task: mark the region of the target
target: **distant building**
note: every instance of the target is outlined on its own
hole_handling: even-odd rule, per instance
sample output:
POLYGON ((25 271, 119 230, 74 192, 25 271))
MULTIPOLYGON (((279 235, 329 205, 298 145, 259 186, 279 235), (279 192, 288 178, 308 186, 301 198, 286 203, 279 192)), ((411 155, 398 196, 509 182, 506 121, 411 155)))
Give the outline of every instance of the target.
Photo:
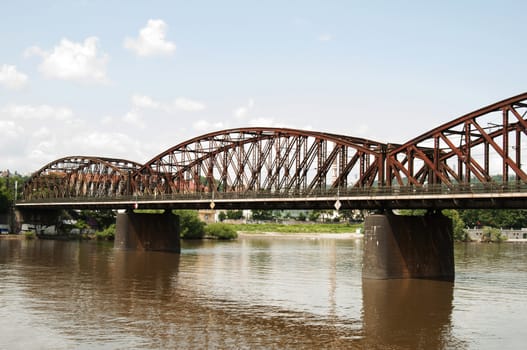
MULTIPOLYGON (((499 229, 502 236, 506 237, 506 241, 511 242, 527 242, 527 228, 520 229, 499 229)), ((469 239, 473 241, 481 241, 483 236, 484 231, 484 227, 477 227, 466 230, 468 235, 469 239)))
POLYGON ((198 213, 200 220, 208 224, 208 223, 212 223, 216 222, 216 211, 212 209, 206 209, 202 210, 199 210, 198 213))

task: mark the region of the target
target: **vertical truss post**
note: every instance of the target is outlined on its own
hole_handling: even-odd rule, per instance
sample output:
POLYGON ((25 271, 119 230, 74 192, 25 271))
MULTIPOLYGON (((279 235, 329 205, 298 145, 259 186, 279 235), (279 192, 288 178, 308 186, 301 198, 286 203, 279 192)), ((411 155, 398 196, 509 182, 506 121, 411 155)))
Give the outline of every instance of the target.
POLYGON ((434 167, 433 171, 432 184, 435 185, 439 183, 440 181, 438 172, 440 171, 440 147, 439 136, 436 135, 434 138, 434 148, 433 157, 434 157, 433 161, 434 167))
POLYGON ((471 172, 469 166, 471 162, 471 121, 466 121, 465 124, 465 158, 464 163, 465 173, 465 177, 464 182, 467 184, 471 182, 471 172))
MULTIPOLYGON (((521 137, 522 133, 520 128, 519 125, 516 129, 516 143, 515 148, 516 160, 516 164, 520 170, 522 168, 521 159, 521 137)), ((519 185, 520 180, 521 180, 520 176, 517 172, 516 175, 516 181, 519 185)))
POLYGON ((508 108, 503 108, 503 118, 502 135, 503 147, 502 145, 503 150, 502 165, 503 183, 507 183, 509 179, 509 168, 506 160, 509 156, 509 140, 508 135, 509 137, 508 130, 508 108))

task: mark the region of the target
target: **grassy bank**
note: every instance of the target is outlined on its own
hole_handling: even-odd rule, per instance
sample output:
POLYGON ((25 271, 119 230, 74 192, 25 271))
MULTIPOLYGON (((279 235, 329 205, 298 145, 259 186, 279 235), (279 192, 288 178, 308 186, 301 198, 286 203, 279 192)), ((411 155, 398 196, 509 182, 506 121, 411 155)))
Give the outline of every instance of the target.
POLYGON ((355 233, 358 229, 362 228, 362 224, 343 224, 335 223, 313 224, 309 223, 303 224, 288 224, 266 223, 259 223, 257 224, 230 224, 237 232, 254 233, 260 233, 271 232, 292 234, 299 233, 303 234, 308 233, 355 233))

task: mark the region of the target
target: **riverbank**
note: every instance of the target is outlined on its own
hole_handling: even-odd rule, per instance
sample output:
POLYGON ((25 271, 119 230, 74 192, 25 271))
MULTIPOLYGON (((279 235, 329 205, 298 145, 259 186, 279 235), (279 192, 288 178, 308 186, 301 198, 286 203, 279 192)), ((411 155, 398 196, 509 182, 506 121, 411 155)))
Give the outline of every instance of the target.
POLYGON ((238 231, 238 237, 241 238, 245 237, 264 238, 288 238, 311 239, 360 239, 364 236, 359 233, 300 233, 294 233, 272 232, 256 232, 238 231))
POLYGON ((26 239, 25 235, 23 234, 2 234, 1 236, 0 234, 0 239, 7 240, 11 240, 26 239))
POLYGON ((334 223, 297 223, 287 224, 268 222, 262 222, 260 223, 227 223, 227 225, 231 226, 238 232, 244 232, 254 234, 258 233, 263 234, 269 233, 292 234, 344 234, 357 233, 361 232, 362 224, 334 223))

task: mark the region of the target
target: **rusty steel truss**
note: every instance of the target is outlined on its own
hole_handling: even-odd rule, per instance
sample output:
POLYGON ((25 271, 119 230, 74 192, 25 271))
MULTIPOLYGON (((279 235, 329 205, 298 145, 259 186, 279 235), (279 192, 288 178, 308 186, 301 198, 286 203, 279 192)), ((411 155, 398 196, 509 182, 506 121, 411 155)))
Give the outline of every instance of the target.
POLYGON ((355 186, 364 187, 373 185, 377 178, 380 164, 379 150, 386 148, 383 144, 369 140, 325 133, 278 128, 245 128, 226 130, 207 134, 184 142, 155 157, 135 173, 133 179, 134 193, 143 195, 198 192, 240 192, 255 191, 305 193, 322 189, 355 186))
POLYGON ((56 160, 46 165, 33 174, 25 185, 23 194, 25 199, 57 198, 72 197, 111 197, 129 194, 131 185, 130 181, 131 174, 142 166, 138 163, 126 160, 109 158, 78 156, 71 156, 56 160))
POLYGON ((527 92, 488 106, 453 120, 401 145, 387 144, 361 138, 321 132, 279 128, 256 127, 231 129, 209 133, 183 142, 165 151, 143 165, 131 161, 97 157, 65 157, 49 163, 33 174, 25 186, 24 199, 92 197, 148 196, 206 193, 262 193, 298 196, 337 191, 347 192, 377 189, 442 187, 453 190, 478 185, 527 185, 527 175, 522 169, 522 165, 527 163, 526 143, 527 125, 527 92))
POLYGON ((507 185, 512 182, 520 184, 527 182, 527 175, 522 169, 522 165, 527 164, 526 154, 522 152, 527 146, 525 139, 527 132, 527 92, 485 107, 451 121, 399 146, 390 146, 386 159, 386 186, 396 185, 403 186, 443 185, 452 188, 460 185, 501 183, 507 185))

